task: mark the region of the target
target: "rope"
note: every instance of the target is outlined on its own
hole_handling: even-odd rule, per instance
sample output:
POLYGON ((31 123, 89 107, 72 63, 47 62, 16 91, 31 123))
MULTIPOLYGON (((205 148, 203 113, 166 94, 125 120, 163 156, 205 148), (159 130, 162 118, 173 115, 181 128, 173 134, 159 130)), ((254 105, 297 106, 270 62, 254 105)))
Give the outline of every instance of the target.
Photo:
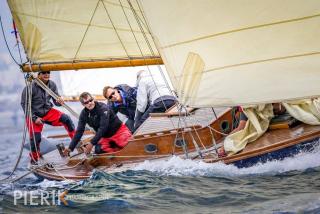
POLYGON ((5 35, 2 21, 1 17, 0 15, 0 20, 2 32, 6 46, 10 55, 12 59, 15 63, 16 64, 20 67, 22 66, 16 61, 16 60, 13 56, 13 55, 10 50, 7 40, 5 35))
POLYGON ((13 28, 14 32, 13 30, 16 40, 16 44, 18 48, 18 51, 20 60, 20 64, 22 64, 22 59, 20 47, 19 43, 18 32, 16 28, 16 26, 14 20, 12 20, 13 28))
MULTIPOLYGON (((10 174, 6 177, 0 180, 0 182, 4 181, 12 177, 18 166, 20 162, 22 156, 23 150, 25 144, 26 138, 27 129, 26 127, 26 123, 24 123, 23 134, 23 138, 21 143, 20 150, 18 157, 14 166, 10 174)), ((25 104, 24 112, 26 112, 27 108, 27 107, 25 104)), ((27 94, 25 95, 26 97, 27 99, 27 94)))
POLYGON ((115 31, 118 38, 122 46, 122 47, 124 50, 129 60, 129 58, 130 58, 128 53, 126 49, 124 44, 123 43, 117 30, 114 24, 108 11, 106 7, 104 2, 102 1, 103 6, 105 10, 112 25, 114 30, 115 31))
MULTIPOLYGON (((146 41, 148 45, 150 51, 155 57, 155 55, 151 47, 143 29, 139 20, 139 16, 136 13, 130 1, 128 0, 127 0, 129 5, 130 5, 130 8, 134 15, 137 23, 138 24, 142 34, 143 34, 146 41)), ((121 7, 126 18, 128 24, 130 28, 135 40, 141 54, 145 62, 145 57, 137 39, 132 27, 126 14, 123 6, 121 2, 121 0, 119 0, 121 7)), ((148 65, 147 68, 150 75, 155 86, 156 86, 156 82, 155 81, 150 69, 148 65)), ((162 98, 161 99, 161 101, 166 111, 167 111, 167 108, 162 98)), ((170 91, 171 93, 171 90, 167 83, 166 79, 164 77, 165 84, 166 82, 167 87, 170 91)), ((175 127, 175 126, 171 118, 170 117, 170 121, 173 127, 174 129, 175 127)), ((156 89, 160 97, 162 96, 161 95, 159 89, 156 87, 156 89)))
MULTIPOLYGON (((34 81, 44 90, 52 97, 56 100, 59 99, 59 96, 52 91, 47 85, 37 78, 34 78, 34 81)), ((79 119, 79 114, 74 111, 74 110, 64 103, 64 104, 61 105, 72 114, 75 118, 79 119)))
MULTIPOLYGON (((198 154, 202 159, 203 157, 201 151, 198 145, 191 132, 188 132, 190 136, 192 139, 192 143, 193 143, 196 150, 198 154)), ((185 117, 186 119, 187 114, 187 110, 186 112, 186 116, 185 116, 183 121, 184 121, 186 127, 187 127, 187 123, 185 117)), ((180 113, 178 114, 180 115, 183 107, 184 106, 180 105, 179 110, 180 113)), ((202 146, 204 146, 203 143, 202 146)), ((180 118, 180 116, 178 117, 180 118)))
POLYGON ((83 36, 79 46, 75 54, 74 59, 76 58, 81 47, 85 37, 88 31, 89 27, 90 26, 94 16, 98 7, 100 0, 97 2, 97 4, 92 15, 90 19, 89 24, 88 24, 83 36))

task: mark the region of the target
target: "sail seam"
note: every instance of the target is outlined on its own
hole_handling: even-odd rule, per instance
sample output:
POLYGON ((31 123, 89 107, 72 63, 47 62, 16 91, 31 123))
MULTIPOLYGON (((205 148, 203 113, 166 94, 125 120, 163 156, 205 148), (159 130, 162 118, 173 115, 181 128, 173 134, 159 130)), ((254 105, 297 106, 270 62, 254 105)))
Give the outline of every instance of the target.
POLYGON ((211 72, 212 71, 221 70, 233 67, 237 67, 247 65, 260 63, 265 62, 281 60, 286 59, 302 57, 307 56, 316 55, 320 54, 320 52, 309 52, 311 53, 306 53, 302 54, 292 55, 280 57, 271 58, 267 59, 259 60, 248 62, 241 63, 230 65, 219 67, 214 68, 203 71, 203 73, 211 72))
POLYGON ((176 46, 194 42, 197 41, 206 39, 234 33, 253 29, 266 27, 276 25, 288 23, 292 22, 296 22, 309 19, 318 18, 320 15, 320 14, 316 14, 314 15, 303 17, 292 19, 275 22, 258 25, 246 27, 218 33, 205 36, 193 39, 180 42, 163 46, 162 49, 171 48, 176 46))
MULTIPOLYGON (((89 24, 78 22, 69 21, 60 19, 55 19, 41 16, 37 16, 24 13, 19 13, 15 12, 16 15, 20 15, 27 16, 31 17, 36 18, 47 20, 59 22, 72 24, 79 25, 87 26, 89 24)), ((89 26, 94 27, 105 29, 112 29, 114 28, 110 27, 99 25, 94 24, 89 26)), ((119 31, 131 32, 131 30, 129 29, 121 28, 116 29, 119 31)), ((138 30, 132 30, 137 33, 143 33, 138 30)))

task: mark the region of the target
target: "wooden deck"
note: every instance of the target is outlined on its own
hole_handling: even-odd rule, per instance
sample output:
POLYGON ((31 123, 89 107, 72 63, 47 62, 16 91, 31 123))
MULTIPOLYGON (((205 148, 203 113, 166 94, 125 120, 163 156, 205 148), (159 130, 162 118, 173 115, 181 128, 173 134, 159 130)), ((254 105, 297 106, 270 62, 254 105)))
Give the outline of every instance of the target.
MULTIPOLYGON (((179 116, 172 116, 166 117, 164 113, 162 117, 160 114, 153 116, 149 117, 139 128, 135 133, 135 135, 144 135, 150 133, 159 132, 181 128, 196 126, 200 126, 202 127, 210 125, 216 118, 212 108, 200 108, 202 109, 197 109, 191 112, 191 115, 186 117, 182 116, 180 119, 179 116)), ((225 108, 214 108, 215 112, 218 117, 227 109, 225 108)), ((170 112, 167 114, 170 115, 170 112)), ((175 111, 177 110, 172 110, 175 111)))

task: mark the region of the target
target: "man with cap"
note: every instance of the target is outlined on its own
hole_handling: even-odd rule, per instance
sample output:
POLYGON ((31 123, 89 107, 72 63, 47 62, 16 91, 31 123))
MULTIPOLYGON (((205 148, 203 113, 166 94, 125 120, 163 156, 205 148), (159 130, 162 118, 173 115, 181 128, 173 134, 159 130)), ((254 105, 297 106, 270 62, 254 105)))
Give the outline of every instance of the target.
POLYGON ((21 105, 23 109, 26 116, 26 122, 29 132, 31 149, 30 153, 31 163, 34 164, 38 161, 41 156, 40 150, 41 134, 44 124, 55 126, 64 126, 70 138, 72 139, 75 133, 75 128, 71 118, 67 115, 54 108, 52 102, 57 106, 61 106, 65 102, 59 95, 56 84, 50 79, 50 71, 46 72, 39 72, 37 78, 41 81, 50 89, 60 97, 56 100, 52 97, 34 81, 29 87, 27 85, 23 90, 21 98, 21 105), (31 101, 31 111, 28 115, 28 105, 31 101))

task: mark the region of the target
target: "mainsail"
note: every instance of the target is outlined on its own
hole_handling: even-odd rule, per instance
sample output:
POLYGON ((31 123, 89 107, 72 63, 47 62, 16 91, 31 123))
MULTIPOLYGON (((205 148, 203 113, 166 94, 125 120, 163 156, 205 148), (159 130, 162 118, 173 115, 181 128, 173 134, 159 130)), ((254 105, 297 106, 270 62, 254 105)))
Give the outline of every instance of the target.
POLYGON ((80 0, 76 1, 62 0, 40 1, 8 0, 11 9, 29 59, 34 63, 50 62, 57 63, 82 61, 141 58, 146 65, 146 59, 158 57, 160 53, 175 89, 178 93, 180 102, 194 107, 246 105, 316 97, 320 95, 320 0, 271 0, 267 1, 259 0, 160 0, 80 0), (187 87, 192 84, 192 90, 187 87))
POLYGON ((285 0, 281 1, 275 0, 239 0, 235 1, 221 0, 141 0, 142 6, 149 25, 170 76, 172 82, 177 91, 183 91, 179 87, 184 85, 181 81, 189 81, 192 77, 185 77, 185 75, 193 75, 198 82, 197 88, 193 85, 193 91, 185 91, 179 95, 184 104, 198 107, 211 106, 231 106, 274 102, 286 100, 320 96, 320 0, 285 0), (193 66, 195 61, 204 61, 203 71, 185 72, 187 65, 193 66), (198 60, 189 56, 198 56, 198 60))
MULTIPOLYGON (((89 68, 92 61, 96 61, 96 67, 113 67, 137 65, 154 64, 159 64, 160 60, 158 52, 153 43, 145 43, 146 39, 152 41, 150 34, 139 6, 134 2, 129 5, 127 1, 109 0, 80 0, 76 1, 64 0, 55 0, 43 1, 33 0, 29 1, 21 0, 8 0, 8 3, 19 31, 27 56, 31 63, 36 64, 40 64, 40 69, 46 70, 46 63, 55 63, 53 70, 58 69, 61 64, 68 69, 72 69, 89 68), (115 59, 128 63, 124 64, 114 63, 115 59), (76 62, 83 63, 77 67, 76 62), (106 61, 111 63, 102 63, 106 61)), ((29 69, 26 65, 25 69, 29 69)))

